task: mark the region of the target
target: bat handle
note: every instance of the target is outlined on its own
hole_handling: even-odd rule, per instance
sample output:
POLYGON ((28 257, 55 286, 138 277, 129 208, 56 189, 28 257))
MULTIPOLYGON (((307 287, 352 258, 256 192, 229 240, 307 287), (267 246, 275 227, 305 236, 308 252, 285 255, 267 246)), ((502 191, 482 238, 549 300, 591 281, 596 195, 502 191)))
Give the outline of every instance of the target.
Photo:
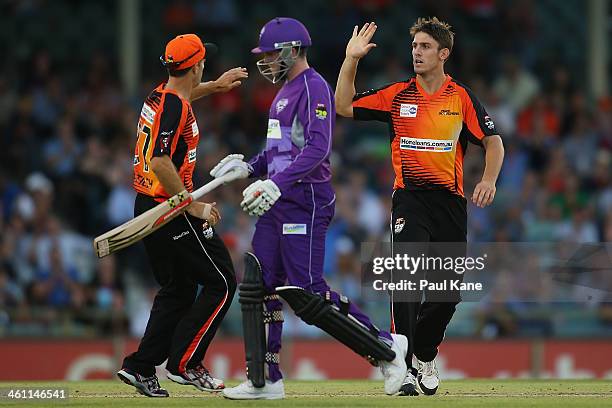
POLYGON ((232 170, 220 177, 216 178, 203 186, 199 188, 192 193, 193 200, 199 200, 200 198, 214 190, 222 184, 226 184, 242 177, 240 171, 236 170, 232 170))

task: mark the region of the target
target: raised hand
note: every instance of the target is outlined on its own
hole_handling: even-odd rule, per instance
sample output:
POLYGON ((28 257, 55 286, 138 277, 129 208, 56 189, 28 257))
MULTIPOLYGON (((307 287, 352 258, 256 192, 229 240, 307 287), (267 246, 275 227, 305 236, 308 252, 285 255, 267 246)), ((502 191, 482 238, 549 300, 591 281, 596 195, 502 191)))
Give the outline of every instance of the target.
POLYGON ((218 79, 214 81, 218 92, 226 92, 237 87, 241 85, 241 80, 248 78, 248 73, 246 68, 238 67, 229 70, 223 73, 218 79))
POLYGON ((352 36, 347 45, 346 50, 346 56, 357 59, 364 57, 371 49, 377 46, 375 43, 369 43, 377 29, 377 25, 373 22, 367 23, 358 31, 358 26, 355 25, 352 36))

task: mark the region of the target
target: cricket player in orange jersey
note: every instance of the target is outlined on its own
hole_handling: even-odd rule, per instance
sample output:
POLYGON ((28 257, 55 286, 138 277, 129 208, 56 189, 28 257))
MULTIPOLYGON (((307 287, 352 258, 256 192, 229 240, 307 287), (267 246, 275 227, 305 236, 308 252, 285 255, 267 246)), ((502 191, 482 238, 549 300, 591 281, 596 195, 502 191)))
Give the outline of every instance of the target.
MULTIPOLYGON (((212 227, 221 219, 214 203, 193 201, 185 212, 144 239, 145 248, 156 280, 162 287, 156 295, 145 332, 137 350, 124 359, 122 368, 117 374, 122 381, 137 388, 140 393, 150 397, 168 397, 168 392, 160 387, 154 368, 167 360, 168 378, 180 384, 191 385, 203 391, 219 391, 224 388, 223 382, 212 377, 202 362, 207 349, 231 303, 236 287, 236 279, 228 249, 212 227), (198 293, 198 285, 203 287, 198 293)), ((235 68, 226 72, 215 81, 201 83, 205 61, 215 48, 214 44, 204 44, 196 34, 185 34, 176 37, 168 43, 161 60, 169 75, 168 80, 153 90, 144 102, 139 119, 135 152, 133 185, 138 194, 135 203, 135 217, 170 197, 185 190, 193 192, 192 177, 196 162, 200 132, 191 105, 193 100, 215 92, 226 92, 240 85, 247 74, 244 68, 235 68)))
MULTIPOLYGON (((356 94, 354 82, 358 63, 376 44, 370 42, 377 28, 375 23, 367 23, 359 31, 357 25, 346 47, 346 56, 340 71, 335 94, 336 108, 339 115, 360 120, 378 120, 389 124, 392 162, 395 173, 391 222, 392 242, 447 242, 466 243, 467 223, 466 201, 463 188, 463 159, 469 142, 485 148, 485 170, 471 197, 474 204, 482 208, 492 203, 496 192, 495 184, 502 166, 504 152, 502 140, 496 131, 494 123, 474 94, 464 85, 445 73, 444 66, 452 51, 454 38, 450 25, 435 18, 418 18, 411 30, 414 77, 387 85, 379 89, 356 94)), ((447 327, 460 300, 459 293, 452 293, 450 299, 438 301, 425 292, 425 301, 398 301, 391 291, 392 332, 406 335, 410 341, 407 358, 408 371, 399 395, 435 394, 440 384, 435 358, 447 327), (416 367, 412 368, 413 354, 416 358, 416 367)))

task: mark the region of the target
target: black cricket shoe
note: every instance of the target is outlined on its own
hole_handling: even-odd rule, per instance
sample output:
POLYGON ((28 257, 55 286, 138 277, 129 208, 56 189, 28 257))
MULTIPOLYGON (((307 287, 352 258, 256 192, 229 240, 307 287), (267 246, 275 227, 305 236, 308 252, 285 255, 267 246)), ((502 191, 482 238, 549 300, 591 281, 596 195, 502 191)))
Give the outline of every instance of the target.
POLYGON ((416 384, 416 379, 410 368, 407 373, 403 383, 399 391, 396 395, 401 396, 418 396, 419 394, 416 384))
POLYGON ((136 388, 139 393, 149 397, 169 397, 169 393, 165 389, 161 388, 157 377, 155 374, 149 377, 145 377, 133 371, 126 368, 123 368, 117 372, 117 375, 123 382, 136 388))

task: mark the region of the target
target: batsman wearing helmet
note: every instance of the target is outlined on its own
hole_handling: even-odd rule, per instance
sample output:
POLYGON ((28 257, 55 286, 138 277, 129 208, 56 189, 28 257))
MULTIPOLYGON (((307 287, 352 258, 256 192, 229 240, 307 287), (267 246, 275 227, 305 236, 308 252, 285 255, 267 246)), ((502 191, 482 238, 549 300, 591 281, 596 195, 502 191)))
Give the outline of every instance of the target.
POLYGON ((252 243, 254 254, 246 253, 245 275, 239 291, 243 320, 248 381, 224 391, 224 396, 233 399, 279 399, 285 396, 279 361, 283 317, 281 296, 301 319, 320 328, 372 363, 381 367, 385 380, 385 392, 392 395, 399 391, 405 371, 406 337, 378 330, 364 314, 345 297, 331 290, 323 277, 324 248, 326 232, 334 214, 335 194, 331 185, 330 156, 335 116, 333 91, 325 79, 307 64, 307 51, 311 44, 311 37, 303 24, 293 18, 274 18, 261 29, 258 46, 251 51, 263 57, 256 63, 262 75, 273 83, 283 83, 269 110, 266 149, 247 163, 242 161, 243 155, 231 155, 223 159, 210 173, 217 178, 233 169, 242 169, 244 177, 265 178, 254 182, 243 191, 242 208, 251 215, 259 217, 252 243))

